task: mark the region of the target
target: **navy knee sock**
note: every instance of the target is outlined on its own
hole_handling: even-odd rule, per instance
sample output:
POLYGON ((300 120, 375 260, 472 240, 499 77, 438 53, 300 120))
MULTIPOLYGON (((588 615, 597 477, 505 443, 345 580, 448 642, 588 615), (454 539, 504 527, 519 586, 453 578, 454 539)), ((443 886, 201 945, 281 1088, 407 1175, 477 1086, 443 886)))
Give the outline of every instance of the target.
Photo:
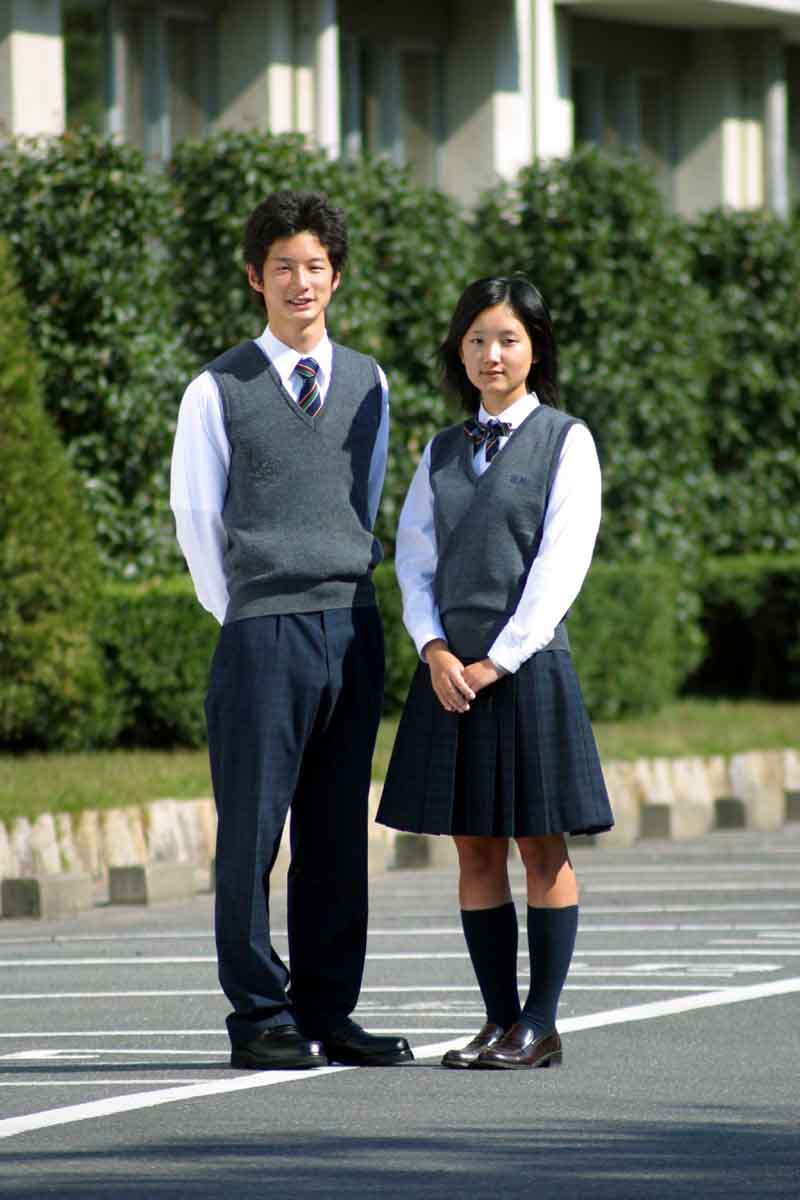
POLYGON ((518 1020, 520 1011, 517 978, 518 929, 516 911, 512 901, 497 907, 478 910, 461 910, 462 925, 471 960, 486 1008, 487 1020, 507 1029, 518 1020))
POLYGON ((527 928, 530 959, 531 981, 529 993, 522 1010, 521 1019, 541 1035, 555 1028, 558 1003, 569 968, 574 948, 578 924, 578 905, 557 908, 534 908, 529 906, 527 910, 527 928))

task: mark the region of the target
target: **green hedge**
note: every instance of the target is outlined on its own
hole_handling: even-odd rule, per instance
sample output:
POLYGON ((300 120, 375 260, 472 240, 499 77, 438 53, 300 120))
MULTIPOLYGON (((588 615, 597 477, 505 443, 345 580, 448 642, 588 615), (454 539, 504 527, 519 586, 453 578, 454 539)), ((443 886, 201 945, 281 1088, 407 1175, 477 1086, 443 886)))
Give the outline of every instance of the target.
MULTIPOLYGON (((8 238, 28 304, 31 339, 43 367, 44 400, 84 484, 85 499, 94 518, 96 539, 107 571, 128 576, 179 567, 168 507, 168 468, 178 400, 194 364, 174 319, 173 268, 165 249, 170 243, 173 206, 163 175, 147 168, 143 156, 131 148, 85 132, 40 142, 12 141, 0 147, 0 232, 8 238)), ((181 283, 189 293, 196 288, 192 272, 181 283)))
POLYGON ((708 420, 709 453, 713 471, 713 485, 702 525, 705 552, 723 554, 800 552, 800 339, 797 334, 797 315, 800 302, 800 220, 788 223, 769 213, 736 213, 716 211, 697 218, 686 230, 692 254, 691 274, 705 288, 716 315, 719 336, 707 349, 711 374, 704 405, 708 420))
MULTIPOLYGON (((108 685, 108 724, 121 744, 158 746, 201 745, 205 738, 203 701, 218 625, 198 604, 189 578, 107 586, 100 595, 94 635, 105 656, 108 685)), ((607 718, 655 709, 672 698, 681 675, 676 663, 674 599, 677 587, 673 571, 651 564, 611 565, 596 562, 568 623, 583 690, 593 717, 607 718)), ((400 594, 391 560, 379 566, 374 576, 386 635, 386 713, 400 711, 417 658, 415 649, 402 624, 400 594)))
POLYGON ((708 643, 708 652, 700 668, 687 682, 687 692, 736 697, 759 696, 774 699, 800 699, 800 555, 747 556, 711 559, 706 564, 703 585, 703 622, 708 643))
POLYGON ((613 158, 586 147, 568 159, 533 165, 486 196, 477 214, 482 236, 483 267, 488 271, 525 271, 539 285, 551 309, 559 343, 563 406, 586 421, 597 442, 604 475, 604 512, 598 548, 604 559, 665 559, 696 564, 706 516, 704 501, 711 477, 707 446, 708 420, 706 401, 710 353, 715 344, 716 324, 705 292, 692 278, 692 258, 682 224, 666 213, 651 178, 634 159, 613 158))
POLYGON ((79 481, 67 461, 64 449, 42 405, 40 366, 33 353, 27 333, 25 299, 17 284, 8 245, 0 239, 0 534, 0 747, 18 749, 33 747, 76 747, 101 736, 102 685, 99 658, 91 639, 91 620, 99 572, 91 525, 83 504, 79 481))
POLYGON ((206 740, 203 704, 210 661, 219 628, 215 620, 199 606, 189 579, 181 577, 164 581, 154 580, 140 584, 111 584, 102 590, 95 625, 95 639, 105 658, 109 715, 119 744, 149 746, 200 745, 206 740))
POLYGON ((672 567, 658 563, 610 563, 595 561, 568 619, 569 636, 583 695, 592 718, 605 720, 656 711, 675 697, 678 688, 688 673, 690 665, 679 632, 678 605, 681 576, 672 567))

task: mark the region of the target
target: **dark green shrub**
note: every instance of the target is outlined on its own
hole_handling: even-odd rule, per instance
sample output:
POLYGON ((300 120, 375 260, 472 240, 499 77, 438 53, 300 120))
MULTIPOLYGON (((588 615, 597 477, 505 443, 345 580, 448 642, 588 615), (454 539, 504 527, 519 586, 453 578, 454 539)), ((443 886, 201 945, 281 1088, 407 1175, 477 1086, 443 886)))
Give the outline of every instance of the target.
POLYGON ((107 585, 101 593, 95 625, 95 640, 104 654, 109 684, 118 713, 118 740, 121 744, 146 746, 201 745, 205 739, 204 699, 209 667, 219 628, 215 620, 200 607, 188 576, 164 581, 155 579, 144 583, 107 585))
MULTIPOLYGON (((675 569, 652 563, 613 563, 595 562, 568 619, 569 635, 584 697, 593 719, 615 719, 622 716, 655 711, 673 699, 688 669, 678 644, 676 606, 679 582, 675 569)), ((417 661, 417 652, 402 624, 402 601, 392 563, 383 563, 375 575, 386 635, 386 712, 400 711, 417 661)))
POLYGON ((161 175, 146 168, 142 155, 132 149, 84 132, 39 143, 13 142, 0 148, 0 229, 10 242, 29 307, 31 338, 43 366, 44 401, 84 482, 86 498, 95 521, 96 537, 107 568, 133 575, 177 562, 167 504, 167 478, 171 441, 180 392, 195 364, 178 339, 172 316, 172 265, 164 252, 172 217, 167 187, 161 175))
POLYGON ((692 694, 706 694, 736 697, 757 696, 775 699, 797 699, 800 695, 800 555, 752 555, 711 559, 705 565, 703 588, 703 623, 708 643, 708 652, 700 668, 687 682, 686 691, 692 694))
POLYGON ((678 636, 677 601, 681 578, 674 569, 657 563, 610 563, 595 561, 569 617, 568 630, 583 695, 592 718, 605 720, 655 711, 673 699, 690 666, 678 636))
POLYGON ((102 734, 98 711, 103 685, 99 661, 91 640, 92 611, 98 580, 98 563, 89 520, 83 506, 80 486, 41 402, 41 371, 31 348, 26 325, 24 296, 18 287, 8 246, 0 239, 0 569, 0 745, 6 748, 79 747, 102 734))
POLYGON ((692 259, 682 223, 666 214, 652 180, 633 159, 610 157, 586 147, 568 159, 534 165, 522 171, 515 182, 498 187, 483 200, 476 217, 482 236, 483 269, 494 272, 524 271, 538 284, 551 308, 559 344, 563 407, 586 421, 597 441, 604 475, 604 513, 598 546, 604 559, 671 559, 681 566, 683 580, 678 602, 688 666, 694 664, 701 649, 694 583, 707 527, 707 504, 713 480, 708 451, 707 377, 716 336, 716 320, 705 293, 692 279, 692 259))
POLYGON ((402 599, 392 560, 385 560, 375 571, 374 580, 384 628, 386 668, 384 702, 384 710, 388 713, 397 713, 402 708, 412 676, 418 661, 417 651, 402 622, 402 599))
POLYGON ((705 523, 704 540, 709 553, 797 552, 800 548, 800 340, 797 334, 797 315, 800 304, 800 220, 789 224, 768 213, 738 213, 715 211, 696 220, 688 231, 693 257, 692 274, 707 290, 720 322, 721 339, 709 347, 712 371, 705 403, 714 480, 705 523))

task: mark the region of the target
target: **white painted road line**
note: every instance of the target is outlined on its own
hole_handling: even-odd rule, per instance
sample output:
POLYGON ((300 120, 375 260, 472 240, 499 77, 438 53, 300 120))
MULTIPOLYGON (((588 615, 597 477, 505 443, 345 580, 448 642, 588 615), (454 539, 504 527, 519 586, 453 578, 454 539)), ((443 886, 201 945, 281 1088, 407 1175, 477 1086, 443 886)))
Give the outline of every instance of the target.
MULTIPOLYGON (((160 991, 38 993, 20 993, 0 995, 0 1003, 7 1001, 27 1001, 77 999, 87 1000, 179 997, 193 996, 202 997, 216 996, 222 998, 219 988, 214 990, 160 991)), ((601 984, 583 985, 572 985, 568 982, 565 989, 586 990, 677 990, 706 990, 700 985, 678 985, 674 984, 654 985, 622 984, 605 986, 601 984)), ((441 992, 460 989, 433 986, 416 988, 412 987, 363 988, 360 995, 370 992, 394 993, 403 991, 416 992, 430 991, 441 992)), ((581 971, 580 975, 595 974, 622 976, 636 976, 641 972, 618 969, 599 969, 595 971, 581 971)), ((761 972, 781 969, 773 964, 751 965, 750 970, 761 972)), ((716 975, 725 972, 717 963, 713 972, 703 972, 716 975)), ((478 990, 472 987, 465 987, 461 990, 470 992, 478 990)), ((676 973, 668 972, 658 977, 670 977, 676 973)), ((737 973, 744 968, 737 964, 737 973)), ((361 1004, 358 1010, 363 1011, 361 1004)))
MULTIPOLYGON (((0 967, 50 967, 125 966, 150 967, 168 965, 208 965, 217 962, 215 957, 198 956, 169 958, 138 956, 134 958, 113 958, 97 959, 93 958, 0 960, 0 967)), ((669 946, 659 948, 649 947, 641 949, 577 949, 575 953, 576 958, 591 956, 612 957, 624 956, 645 958, 649 956, 724 956, 728 951, 702 948, 682 948, 669 946)), ((449 951, 432 951, 367 953, 367 961, 430 961, 463 960, 468 958, 467 950, 449 951)), ((774 955, 774 949, 764 946, 757 946, 745 952, 749 955, 774 955)), ((781 956, 800 956, 800 947, 780 947, 781 956)))
POLYGON ((102 1086, 110 1086, 151 1085, 160 1087, 166 1084, 185 1085, 204 1082, 200 1080, 174 1079, 163 1078, 153 1079, 116 1078, 106 1079, 65 1080, 43 1081, 36 1080, 0 1083, 0 1089, 10 1088, 39 1087, 59 1088, 66 1087, 82 1087, 86 1088, 102 1086))
MULTIPOLYGON (((102 1118, 129 1111, 303 1080, 311 1082, 336 1072, 357 1070, 351 1067, 326 1067, 310 1071, 262 1072, 231 1080, 225 1079, 112 1097, 0 1120, 0 1137, 10 1137, 18 1134, 94 1118, 102 1118)), ((697 996, 651 1003, 566 1019, 559 1023, 563 1033, 679 1014, 700 1009, 800 992, 800 977, 758 985, 708 992, 697 996)), ((459 1044, 461 1040, 436 1043, 416 1048, 415 1052, 418 1059, 435 1058, 459 1044)))

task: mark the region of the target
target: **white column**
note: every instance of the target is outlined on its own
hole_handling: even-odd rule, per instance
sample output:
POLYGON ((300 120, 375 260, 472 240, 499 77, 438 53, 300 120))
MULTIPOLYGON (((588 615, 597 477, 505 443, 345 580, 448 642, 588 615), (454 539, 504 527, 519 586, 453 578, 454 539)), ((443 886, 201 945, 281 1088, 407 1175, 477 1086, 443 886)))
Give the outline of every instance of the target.
POLYGON ((126 42, 124 32, 123 10, 119 0, 109 0, 106 12, 105 44, 106 64, 106 131, 113 139, 122 140, 126 127, 126 42))
POLYGON ((333 157, 338 157, 340 152, 339 44, 339 36, 336 0, 315 0, 315 130, 317 144, 333 157))
POLYGON ((788 94, 784 50, 780 34, 765 34, 764 157, 765 187, 766 203, 781 219, 787 219, 790 212, 788 150, 789 141, 788 118, 788 94))
POLYGON ((530 0, 514 0, 509 22, 503 21, 497 33, 496 75, 493 108, 494 165, 496 174, 502 178, 513 178, 520 168, 530 163, 533 155, 533 65, 532 61, 533 37, 530 0))
POLYGON ((268 109, 268 126, 271 133, 278 134, 289 132, 293 129, 293 80, 292 23, 289 0, 271 0, 267 8, 269 65, 267 71, 268 109))
POLYGON ((556 8, 554 0, 531 0, 533 20, 533 144, 535 155, 544 160, 569 155, 573 147, 573 112, 571 95, 569 33, 568 17, 556 8))
POLYGON ((365 131, 361 128, 362 94, 362 84, 360 68, 360 50, 358 37, 352 36, 341 41, 342 77, 348 82, 345 90, 346 102, 344 117, 345 128, 342 130, 343 154, 350 159, 358 158, 362 151, 365 131))
POLYGON ((65 127, 66 108, 60 0, 6 0, 6 11, 1 25, 0 66, 0 121, 9 134, 22 136, 55 135, 62 133, 65 127))

